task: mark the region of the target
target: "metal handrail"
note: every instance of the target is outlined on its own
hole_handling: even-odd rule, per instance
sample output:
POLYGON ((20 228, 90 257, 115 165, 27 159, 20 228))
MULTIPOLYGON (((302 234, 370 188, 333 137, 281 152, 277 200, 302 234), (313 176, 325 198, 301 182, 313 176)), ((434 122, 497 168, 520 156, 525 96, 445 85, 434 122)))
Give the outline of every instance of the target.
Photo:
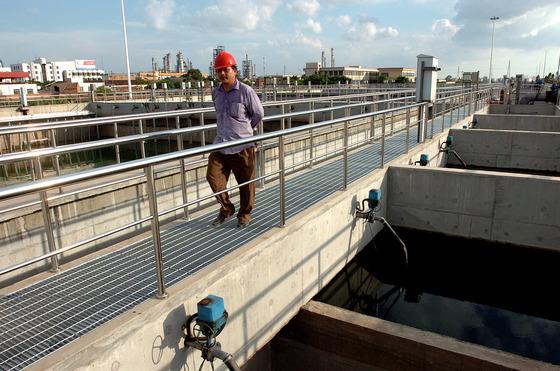
MULTIPOLYGON (((206 107, 204 108, 194 108, 170 111, 145 113, 83 119, 79 119, 56 122, 36 123, 21 125, 14 127, 0 127, 0 135, 15 134, 55 129, 63 129, 87 126, 92 126, 142 120, 156 119, 161 118, 172 118, 203 113, 210 113, 215 111, 215 107, 206 107)), ((370 93, 366 94, 353 94, 337 96, 311 98, 269 102, 262 103, 264 107, 272 107, 282 105, 306 103, 319 101, 342 100, 383 95, 383 93, 370 93)), ((397 92, 393 92, 389 94, 397 94, 397 92)))
POLYGON ((133 160, 127 162, 89 170, 85 170, 77 173, 63 175, 51 178, 43 179, 30 183, 9 186, 0 188, 0 200, 8 198, 41 191, 83 181, 101 176, 110 175, 143 168, 192 156, 205 154, 241 145, 272 139, 291 134, 301 132, 358 119, 365 118, 385 113, 395 112, 407 108, 412 108, 424 105, 427 103, 416 103, 411 105, 372 112, 310 124, 298 127, 257 135, 247 138, 238 139, 233 141, 207 145, 141 159, 133 160))
MULTIPOLYGON (((338 124, 344 124, 344 144, 343 148, 344 170, 344 180, 343 189, 346 189, 347 180, 348 138, 348 124, 350 120, 357 120, 382 115, 383 120, 381 142, 382 140, 381 163, 383 167, 386 115, 398 111, 407 110, 407 131, 409 127, 410 110, 415 107, 426 106, 426 102, 407 105, 402 107, 392 108, 309 124, 301 127, 291 128, 227 142, 203 146, 128 162, 47 179, 41 179, 33 183, 11 186, 0 189, 0 200, 37 192, 41 192, 41 196, 44 214, 49 214, 49 207, 46 201, 46 190, 91 179, 138 169, 144 169, 147 177, 147 185, 151 216, 143 219, 141 223, 151 220, 152 236, 154 244, 158 290, 156 297, 161 298, 166 297, 163 271, 159 225, 159 216, 171 212, 167 210, 160 213, 157 209, 157 198, 154 181, 154 166, 168 161, 183 160, 187 157, 204 154, 236 146, 274 139, 278 139, 279 153, 279 170, 266 176, 279 174, 280 182, 280 226, 284 226, 285 218, 285 194, 284 137, 296 133, 338 124)), ((57 256, 63 252, 100 238, 96 236, 62 249, 55 249, 50 218, 45 218, 49 240, 49 247, 51 251, 43 256, 31 259, 0 271, 1 275, 50 257, 54 268, 58 268, 57 256)), ((201 200, 187 202, 185 199, 183 204, 172 209, 175 211, 201 200)), ((478 98, 484 101, 487 95, 484 91, 478 98)), ((128 228, 128 225, 117 228, 119 231, 128 228)), ((419 121, 426 121, 425 117, 419 121)))
MULTIPOLYGON (((28 133, 40 130, 62 129, 87 126, 110 124, 140 120, 163 118, 172 118, 182 116, 213 112, 215 111, 214 107, 207 107, 205 108, 196 108, 170 111, 135 114, 106 117, 100 117, 85 119, 78 119, 55 122, 37 123, 22 125, 15 127, 0 127, 0 134, 9 134, 28 133)), ((268 102, 264 102, 262 106, 271 107, 292 104, 296 104, 322 101, 343 100, 383 95, 392 95, 412 92, 416 92, 412 89, 401 89, 403 90, 352 94, 311 98, 307 98, 268 102)), ((411 96, 399 97, 402 99, 415 97, 412 94, 411 96)), ((440 97, 437 99, 442 99, 447 97, 440 97)), ((377 103, 382 101, 371 101, 377 103)))
MULTIPOLYGON (((216 129, 217 124, 206 124, 203 126, 198 126, 185 128, 165 130, 161 131, 123 136, 116 138, 105 139, 60 146, 39 149, 27 151, 16 152, 0 155, 0 165, 8 164, 13 162, 64 154, 78 151, 91 150, 109 146, 143 141, 158 138, 176 135, 189 134, 216 129)), ((267 116, 262 119, 262 122, 271 121, 316 113, 326 112, 349 108, 365 106, 370 106, 376 104, 400 101, 415 97, 413 96, 383 100, 379 101, 336 106, 296 112, 267 116)), ((28 132, 26 128, 25 131, 18 132, 28 132)), ((0 135, 3 134, 0 130, 0 135)))

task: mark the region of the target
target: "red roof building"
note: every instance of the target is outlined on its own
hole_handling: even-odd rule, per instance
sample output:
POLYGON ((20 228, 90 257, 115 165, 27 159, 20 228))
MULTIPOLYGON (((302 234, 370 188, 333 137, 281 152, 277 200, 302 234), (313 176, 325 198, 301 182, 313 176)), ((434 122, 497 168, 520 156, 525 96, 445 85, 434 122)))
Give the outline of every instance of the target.
POLYGON ((0 72, 0 83, 4 80, 22 80, 29 79, 30 74, 27 72, 0 72))

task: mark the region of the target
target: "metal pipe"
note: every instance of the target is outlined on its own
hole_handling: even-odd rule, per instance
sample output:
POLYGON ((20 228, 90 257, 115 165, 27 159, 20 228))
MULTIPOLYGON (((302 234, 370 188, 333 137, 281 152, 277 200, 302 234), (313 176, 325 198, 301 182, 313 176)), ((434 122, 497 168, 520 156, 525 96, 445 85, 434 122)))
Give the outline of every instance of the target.
POLYGON ((156 191, 154 177, 154 170, 153 165, 149 165, 145 169, 147 179, 147 183, 146 185, 150 211, 152 217, 151 221, 152 237, 154 247, 155 267, 157 282, 157 291, 156 298, 163 299, 167 297, 168 295, 166 291, 164 279, 162 255, 160 230, 156 191))
MULTIPOLYGON (((119 144, 116 144, 115 147, 116 157, 117 163, 119 163, 121 162, 120 155, 120 149, 119 144)), ((114 133, 114 138, 117 139, 118 137, 118 128, 117 123, 114 123, 113 129, 114 133)))
MULTIPOLYGON (((146 157, 145 146, 145 142, 146 141, 142 140, 140 142, 140 147, 141 157, 144 158, 146 157)), ((144 134, 143 125, 143 121, 141 118, 139 121, 138 119, 139 134, 142 135, 144 134)))
MULTIPOLYGON (((40 194, 42 213, 45 230, 47 237, 47 241, 50 253, 56 251, 56 246, 50 209, 48 204, 46 191, 42 191, 40 194)), ((59 272, 59 265, 57 256, 53 255, 51 258, 51 265, 50 272, 59 272)), ((43 179, 41 166, 40 161, 36 159, 34 168, 36 172, 36 179, 43 179)))

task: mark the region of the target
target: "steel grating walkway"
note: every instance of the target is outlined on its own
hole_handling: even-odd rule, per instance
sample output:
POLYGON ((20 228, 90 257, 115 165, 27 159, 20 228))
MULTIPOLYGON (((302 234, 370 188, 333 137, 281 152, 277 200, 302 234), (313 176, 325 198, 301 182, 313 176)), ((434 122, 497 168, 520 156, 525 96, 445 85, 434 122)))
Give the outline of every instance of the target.
MULTIPOLYGON (((151 237, 67 270, 8 295, 0 298, 0 370, 17 370, 29 365, 156 294, 156 285, 152 241, 151 237)), ((253 222, 249 228, 241 230, 236 228, 235 219, 216 229, 209 226, 215 215, 215 210, 203 216, 161 232, 165 281, 168 287, 197 271, 277 225, 279 218, 278 202, 279 194, 277 185, 258 192, 253 222)), ((342 159, 338 159, 316 167, 306 172, 289 176, 286 181, 286 219, 290 218, 326 197, 340 190, 342 183, 342 159)), ((348 183, 354 182, 380 166, 380 140, 372 144, 362 147, 348 154, 348 183)), ((385 164, 405 152, 406 132, 401 132, 386 138, 385 146, 385 164)), ((417 128, 411 128, 409 140, 410 149, 416 145, 417 128)), ((440 132, 441 117, 435 120, 434 132, 440 132)), ((444 127, 450 127, 449 114, 444 127)))

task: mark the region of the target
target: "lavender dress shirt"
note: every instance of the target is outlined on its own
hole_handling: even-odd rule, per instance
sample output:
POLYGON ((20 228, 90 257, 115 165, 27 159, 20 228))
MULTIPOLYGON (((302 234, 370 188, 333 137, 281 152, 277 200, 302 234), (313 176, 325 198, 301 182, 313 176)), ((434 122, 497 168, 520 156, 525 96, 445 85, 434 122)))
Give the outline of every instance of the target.
MULTIPOLYGON (((253 135, 253 130, 264 116, 264 110, 259 98, 253 89, 247 85, 236 80, 236 82, 227 93, 221 84, 213 90, 212 95, 216 112, 217 124, 217 135, 214 140, 214 143, 220 143, 237 139, 249 137, 253 135)), ((254 147, 254 144, 243 145, 224 149, 221 152, 225 154, 231 154, 238 153, 248 148, 254 147)))

